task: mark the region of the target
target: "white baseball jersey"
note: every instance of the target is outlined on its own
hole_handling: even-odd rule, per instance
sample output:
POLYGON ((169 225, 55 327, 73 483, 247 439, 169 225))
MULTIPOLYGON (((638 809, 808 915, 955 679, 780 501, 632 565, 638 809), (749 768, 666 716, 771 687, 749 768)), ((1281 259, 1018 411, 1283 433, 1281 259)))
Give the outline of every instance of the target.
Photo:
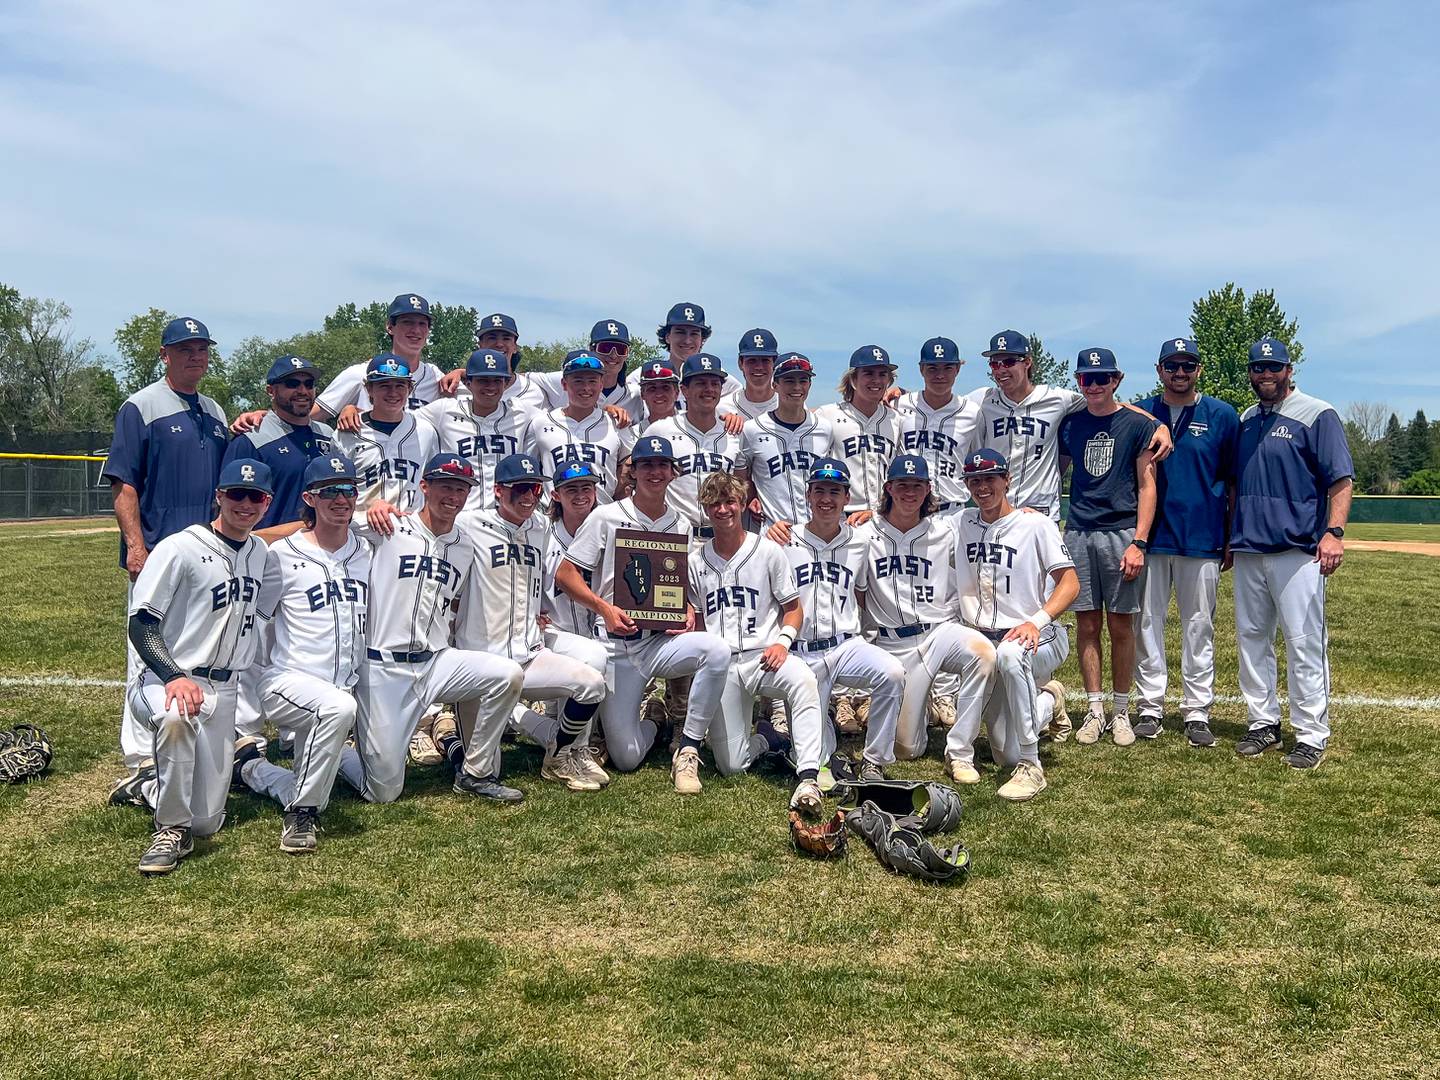
POLYGON ((425 464, 437 451, 437 437, 433 428, 415 413, 407 412, 391 433, 370 426, 368 414, 359 432, 336 432, 331 446, 354 460, 359 478, 359 490, 355 513, 357 520, 363 518, 366 510, 378 501, 386 501, 403 511, 417 510, 421 503, 419 485, 425 464))
POLYGON ((566 415, 563 409, 558 408, 533 416, 525 436, 526 451, 539 459, 546 476, 553 478, 570 462, 586 462, 595 467, 604 478, 600 486, 603 496, 610 496, 615 490, 620 460, 627 443, 603 409, 596 407, 586 418, 575 420, 566 415))
POLYGON ((728 559, 717 553, 713 539, 706 542, 688 562, 693 605, 703 613, 706 631, 724 640, 735 654, 764 648, 775 642, 781 621, 781 606, 799 595, 785 552, 779 545, 757 534, 746 533, 739 550, 728 559))
POLYGON ((994 386, 973 390, 967 397, 979 406, 982 418, 975 445, 995 449, 1006 457, 1010 471, 1008 499, 1016 508, 1032 507, 1058 521, 1060 501, 1060 478, 1058 464, 1058 429, 1064 417, 1085 407, 1084 397, 1076 391, 1040 384, 1022 402, 1013 402, 994 386))
POLYGON ((766 522, 783 521, 796 523, 808 520, 809 514, 806 498, 807 481, 814 462, 829 453, 832 434, 829 422, 811 412, 793 428, 777 420, 771 412, 746 424, 740 440, 740 453, 736 464, 738 469, 747 469, 758 496, 766 522))
POLYGON ((160 541, 149 554, 131 593, 129 615, 146 610, 162 620, 162 637, 175 663, 187 673, 201 667, 241 670, 252 662, 256 639, 256 614, 260 607, 268 553, 265 542, 252 535, 236 550, 208 524, 195 524, 160 541))
POLYGON ((744 384, 742 382, 737 390, 723 395, 717 407, 717 414, 721 416, 728 414, 738 414, 745 417, 747 421, 753 420, 772 411, 778 407, 778 393, 773 392, 769 398, 761 402, 753 402, 745 396, 744 384))
POLYGON ((667 501, 693 526, 703 526, 708 522, 698 499, 699 484, 711 473, 733 471, 739 453, 740 437, 726 433, 723 422, 718 419, 708 432, 702 432, 691 424, 687 416, 682 415, 657 421, 643 432, 647 435, 667 438, 671 443, 679 473, 667 489, 667 501))
POLYGON ((618 530, 639 530, 683 535, 688 539, 690 532, 688 522, 669 505, 659 517, 653 519, 636 507, 632 498, 597 506, 588 516, 570 545, 566 558, 583 571, 589 571, 592 591, 601 598, 614 603, 614 536, 618 530))
POLYGON ((371 554, 369 545, 353 532, 336 552, 325 550, 300 533, 283 538, 272 547, 264 589, 266 605, 261 614, 272 621, 270 655, 266 676, 288 671, 309 675, 342 689, 353 688, 365 656, 371 554))
POLYGON ((470 493, 465 508, 472 510, 494 506, 494 473, 499 461, 510 455, 521 453, 527 427, 534 415, 528 410, 502 399, 494 411, 485 417, 473 413, 472 400, 441 399, 422 408, 416 415, 435 430, 438 444, 437 452, 455 453, 467 459, 475 469, 480 482, 470 493))
MULTIPOLYGON (((602 389, 598 403, 599 407, 614 406, 624 409, 633 419, 640 414, 642 407, 638 379, 619 380, 615 386, 602 389)), ((531 373, 530 378, 536 389, 545 400, 544 410, 563 408, 568 402, 568 396, 563 385, 563 373, 554 371, 531 373)))
POLYGON ((876 627, 891 628, 946 621, 954 617, 956 576, 954 567, 956 534, 947 520, 933 515, 922 519, 915 528, 903 533, 878 515, 869 522, 869 586, 866 599, 866 616, 876 627))
POLYGON ((462 596, 455 626, 455 643, 458 648, 489 652, 523 664, 544 646, 538 619, 544 604, 544 566, 549 533, 546 520, 534 515, 518 526, 504 519, 497 510, 464 511, 457 517, 457 526, 475 548, 475 563, 462 596))
POLYGON ((851 476, 850 494, 846 509, 849 513, 865 509, 876 509, 880 506, 887 469, 897 452, 900 436, 900 423, 895 411, 881 404, 868 418, 851 403, 841 402, 821 406, 815 413, 831 425, 832 431, 829 455, 845 461, 851 476))
POLYGON ((869 591, 869 566, 870 524, 854 528, 841 522, 839 533, 827 542, 804 526, 795 527, 785 550, 801 600, 804 616, 799 641, 810 641, 859 635, 861 631, 860 610, 856 594, 869 591))
MULTIPOLYGON (((543 384, 538 381, 538 376, 546 373, 534 373, 518 372, 502 396, 502 401, 522 411, 528 411, 533 414, 564 404, 563 394, 559 401, 551 401, 543 384)), ((468 394, 462 381, 460 392, 468 394)))
MULTIPOLYGON (((345 406, 354 405, 362 412, 367 412, 373 407, 364 382, 368 360, 345 367, 317 398, 317 403, 333 417, 337 417, 345 406)), ((439 387, 439 380, 442 374, 435 365, 423 360, 415 373, 407 409, 416 410, 442 397, 439 387)))
MULTIPOLYGON (((555 584, 555 574, 561 561, 566 558, 574 539, 559 518, 550 523, 550 535, 546 546, 544 563, 545 609, 557 629, 586 638, 594 636, 597 616, 576 602, 555 584)), ((592 582, 592 571, 582 569, 582 576, 589 586, 592 582)))
POLYGON ((371 544, 372 554, 370 573, 371 601, 368 619, 368 645, 385 653, 437 651, 449 645, 450 613, 475 562, 475 548, 457 526, 439 537, 431 532, 418 513, 393 520, 394 532, 387 537, 357 525, 354 530, 371 544))
POLYGON ((895 404, 900 426, 901 453, 924 456, 929 466, 935 498, 941 504, 963 503, 969 501, 969 493, 960 473, 960 461, 977 446, 981 414, 978 404, 966 396, 952 395, 951 400, 936 410, 924 400, 923 390, 904 394, 895 404))
POLYGON ((1053 590, 1052 571, 1074 566, 1055 523, 1042 514, 1015 510, 992 523, 982 521, 979 509, 971 507, 951 521, 958 536, 956 564, 961 617, 967 624, 982 629, 1007 629, 1029 620, 1043 605, 1053 590))

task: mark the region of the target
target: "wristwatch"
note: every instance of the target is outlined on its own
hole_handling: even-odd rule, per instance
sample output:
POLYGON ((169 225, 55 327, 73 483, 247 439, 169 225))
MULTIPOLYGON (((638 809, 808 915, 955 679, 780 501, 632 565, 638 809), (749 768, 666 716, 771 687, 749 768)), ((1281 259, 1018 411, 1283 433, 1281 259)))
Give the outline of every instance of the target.
POLYGON ((1148 552, 1150 544, 1148 540, 1140 539, 1137 538, 1132 541, 1133 545, 1143 552, 1148 552))
POLYGON ((1326 528, 1325 532, 1337 538, 1343 538, 1344 534, 1344 527, 1336 526, 1326 528))

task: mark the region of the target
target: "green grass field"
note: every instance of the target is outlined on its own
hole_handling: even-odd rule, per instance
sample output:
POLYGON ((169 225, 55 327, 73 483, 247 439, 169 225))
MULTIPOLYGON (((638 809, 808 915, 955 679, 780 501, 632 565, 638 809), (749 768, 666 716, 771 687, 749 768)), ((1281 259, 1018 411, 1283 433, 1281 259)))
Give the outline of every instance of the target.
MULTIPOLYGON (((45 781, 0 790, 1 1011, 11 1017, 0 1076, 223 1077, 582 1076, 1433 1077, 1440 1048, 1440 763, 1433 752, 1440 712, 1382 706, 1337 706, 1330 759, 1312 776, 1233 755, 1244 711, 1232 703, 1215 710, 1222 749, 1191 752, 1174 736, 1133 748, 1060 746, 1045 752, 1051 789, 1030 805, 1002 805, 991 774, 967 799, 961 831, 976 865, 966 885, 933 888, 887 875, 861 843, 842 864, 815 864, 791 853, 785 826, 786 779, 769 773, 722 781, 706 770, 703 796, 681 802, 658 765, 621 778, 601 795, 573 796, 538 780, 538 750, 507 752, 507 776, 530 795, 522 807, 495 809, 452 797, 444 769, 414 770, 404 799, 384 808, 337 796, 318 856, 297 860, 278 853, 279 812, 249 795, 232 796, 230 825, 166 880, 143 880, 133 868, 150 828, 142 813, 103 805, 117 766, 118 690, 19 684, 46 675, 118 678, 124 589, 111 534, 25 540, 0 531, 0 724, 39 720, 58 741, 56 765, 45 781)), ((1352 553, 1329 589, 1334 692, 1376 698, 1440 696, 1440 566, 1424 556, 1352 553)), ((1236 694, 1228 594, 1221 612, 1219 691, 1236 694)), ((938 779, 935 750, 897 773, 938 779)))

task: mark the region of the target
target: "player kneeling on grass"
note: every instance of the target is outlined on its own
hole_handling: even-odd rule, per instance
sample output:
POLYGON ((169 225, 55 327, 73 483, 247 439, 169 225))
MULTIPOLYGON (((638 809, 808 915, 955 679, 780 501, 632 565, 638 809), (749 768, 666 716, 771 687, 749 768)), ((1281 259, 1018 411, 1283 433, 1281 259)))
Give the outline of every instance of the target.
POLYGON ((996 662, 989 689, 989 700, 969 698, 950 735, 957 742, 950 756, 958 756, 963 738, 973 738, 983 714, 990 730, 992 754, 999 767, 1015 767, 1010 779, 997 790, 1000 797, 1019 801, 1032 798, 1048 786, 1038 756, 1038 737, 1064 710, 1064 686, 1049 679, 1068 656, 1068 639, 1063 626, 1055 622, 1079 593, 1079 580, 1056 525, 1045 514, 1017 510, 1008 502, 1009 466, 1002 454, 987 447, 965 458, 963 478, 978 508, 968 508, 955 518, 960 611, 965 623, 985 635, 996 647, 996 662))
POLYGON ((314 852, 318 844, 319 816, 329 802, 345 742, 356 719, 355 684, 365 660, 365 636, 369 594, 370 546, 350 530, 358 492, 356 463, 341 454, 313 458, 305 470, 301 495, 304 530, 274 541, 266 570, 262 616, 274 620, 269 663, 257 679, 261 715, 295 736, 294 770, 269 762, 263 754, 264 740, 256 735, 240 739, 236 747, 235 780, 279 803, 285 812, 279 849, 292 854, 314 852))
POLYGON ((145 667, 127 688, 127 704, 133 718, 151 733, 154 764, 126 782, 128 796, 154 809, 156 831, 137 868, 144 874, 169 873, 193 850, 193 838, 214 835, 223 824, 233 765, 237 685, 235 676, 251 662, 255 646, 255 618, 261 602, 267 555, 266 543, 250 533, 266 512, 273 493, 271 469, 259 461, 238 458, 222 468, 218 482, 218 515, 206 525, 193 525, 159 542, 149 555, 134 585, 127 633, 145 667))
MULTIPOLYGON (((475 548, 476 562, 461 599, 453 637, 458 648, 495 654, 520 664, 525 674, 521 694, 526 700, 564 700, 558 722, 524 710, 526 732, 547 748, 540 775, 576 791, 599 791, 610 779, 589 751, 588 729, 604 693, 605 648, 597 642, 569 635, 546 636, 544 570, 550 532, 547 520, 534 515, 543 491, 540 462, 531 456, 516 453, 501 460, 495 468, 494 509, 462 512, 458 524, 475 548)), ((440 738, 442 752, 457 759, 474 730, 480 703, 472 699, 458 708, 460 735, 440 738)), ((503 726, 487 731, 478 748, 479 771, 499 775, 501 740, 503 726)))
POLYGON ((463 759, 456 769, 454 792, 502 802, 520 802, 524 793, 500 784, 487 749, 489 735, 503 728, 519 696, 524 674, 517 663, 487 653, 449 647, 451 613, 475 565, 475 547, 455 523, 477 478, 472 464, 457 455, 442 453, 428 459, 420 485, 422 505, 418 513, 394 519, 389 535, 363 530, 372 547, 369 640, 356 691, 355 747, 346 746, 340 766, 341 777, 368 801, 382 803, 397 800, 403 788, 410 740, 430 702, 479 702, 478 716, 463 759))
MULTIPOLYGON (((822 746, 822 716, 816 677, 802 659, 789 653, 804 621, 798 591, 785 551, 772 540, 745 531, 742 520, 748 489, 745 483, 729 473, 715 473, 701 483, 698 496, 715 534, 694 553, 689 568, 693 599, 707 630, 726 641, 732 657, 719 705, 707 732, 718 771, 724 776, 743 771, 765 752, 784 752, 790 745, 762 720, 760 730, 752 734, 751 717, 755 695, 781 699, 787 704, 798 782, 790 805, 812 812, 820 808, 821 792, 817 782, 822 746)), ((676 762, 676 791, 699 791, 698 752, 701 739, 687 727, 676 762)))

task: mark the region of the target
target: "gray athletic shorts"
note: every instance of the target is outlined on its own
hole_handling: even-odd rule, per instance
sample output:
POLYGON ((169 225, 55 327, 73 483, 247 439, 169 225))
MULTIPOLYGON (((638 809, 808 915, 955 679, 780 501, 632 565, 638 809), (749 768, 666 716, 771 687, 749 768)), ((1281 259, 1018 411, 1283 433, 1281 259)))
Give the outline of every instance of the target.
POLYGON ((1067 529, 1064 535, 1064 542, 1074 562, 1080 586, 1079 595, 1071 607, 1071 611, 1091 611, 1104 610, 1117 614, 1134 614, 1142 609, 1144 572, 1129 582, 1124 579, 1121 568, 1122 555, 1134 538, 1135 530, 1130 528, 1116 531, 1082 531, 1067 529))

